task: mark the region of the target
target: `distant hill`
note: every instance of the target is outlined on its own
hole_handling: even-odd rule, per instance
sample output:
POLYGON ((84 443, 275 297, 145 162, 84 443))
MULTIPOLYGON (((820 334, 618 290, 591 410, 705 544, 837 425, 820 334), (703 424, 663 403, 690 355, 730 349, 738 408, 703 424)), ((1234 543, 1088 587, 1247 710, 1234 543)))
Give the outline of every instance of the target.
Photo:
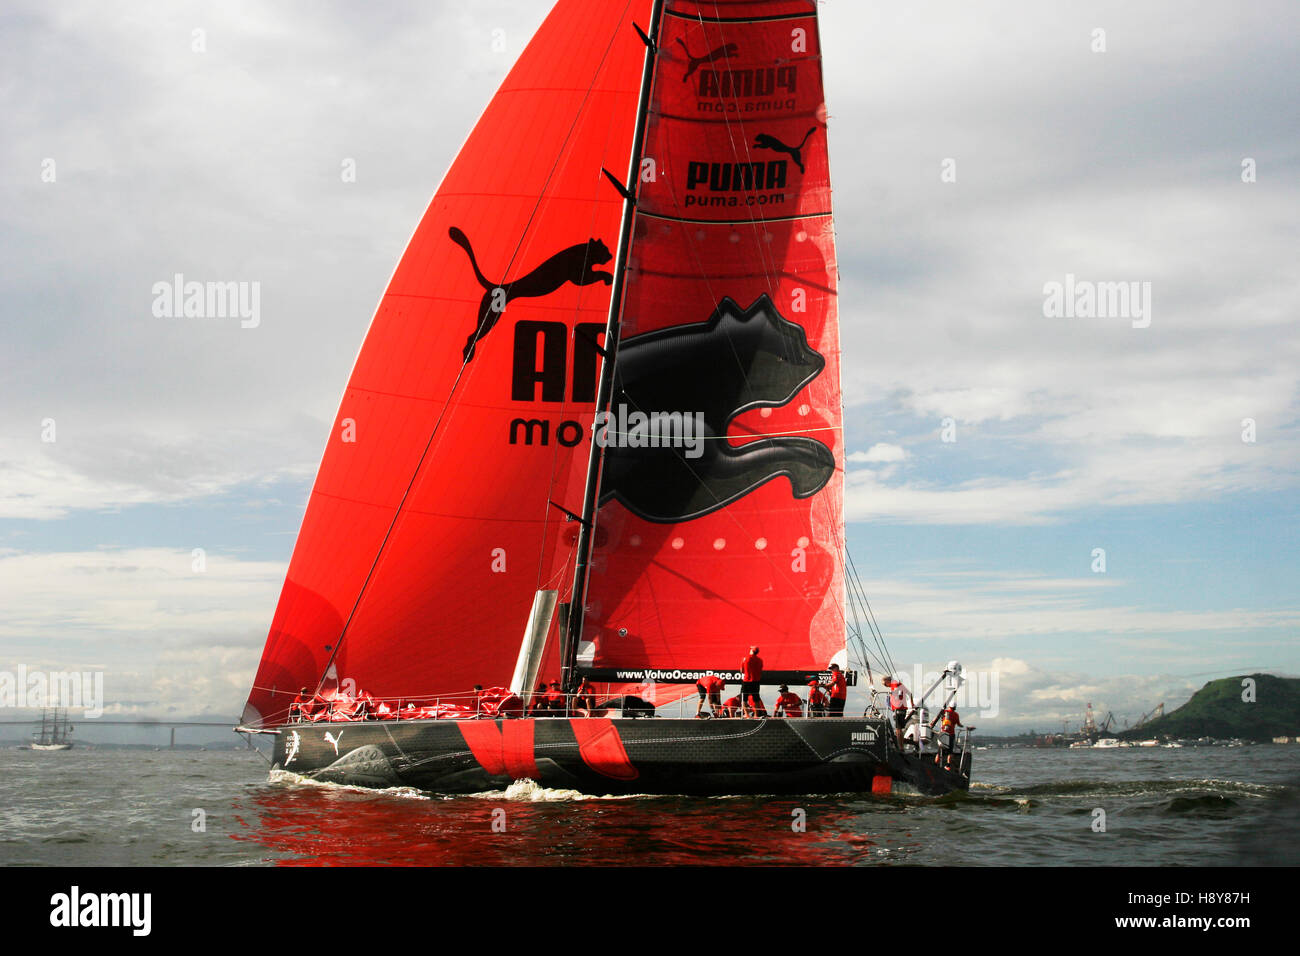
POLYGON ((1248 675, 1255 681, 1254 702, 1243 701, 1245 675, 1209 681, 1181 707, 1138 728, 1127 730, 1115 736, 1127 739, 1142 739, 1154 737, 1196 738, 1206 736, 1222 739, 1234 737, 1265 742, 1276 736, 1300 734, 1300 679, 1282 678, 1267 674, 1248 675))

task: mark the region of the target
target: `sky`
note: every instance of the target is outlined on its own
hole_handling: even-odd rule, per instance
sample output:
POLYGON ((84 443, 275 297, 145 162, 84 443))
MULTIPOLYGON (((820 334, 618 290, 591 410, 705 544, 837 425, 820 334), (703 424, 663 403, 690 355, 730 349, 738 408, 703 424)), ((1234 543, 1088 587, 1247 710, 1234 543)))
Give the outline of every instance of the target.
MULTIPOLYGON (((1300 676, 1300 415, 1298 54, 1300 10, 1294 3, 884 4, 834 0, 821 4, 843 337, 849 549, 896 666, 908 676, 959 658, 973 674, 997 675, 996 733, 1078 726, 1086 703, 1131 721, 1164 700, 1170 710, 1210 678, 1261 671, 1300 676), (1127 311, 1052 308, 1051 284, 1135 283, 1127 311)), ((107 715, 234 718, 252 680, 325 439, 366 326, 403 248, 456 150, 550 5, 535 0, 357 4, 289 2, 63 3, 6 3, 0 22, 0 670, 103 671, 107 715), (153 285, 179 274, 260 282, 260 322, 156 317, 153 285)))

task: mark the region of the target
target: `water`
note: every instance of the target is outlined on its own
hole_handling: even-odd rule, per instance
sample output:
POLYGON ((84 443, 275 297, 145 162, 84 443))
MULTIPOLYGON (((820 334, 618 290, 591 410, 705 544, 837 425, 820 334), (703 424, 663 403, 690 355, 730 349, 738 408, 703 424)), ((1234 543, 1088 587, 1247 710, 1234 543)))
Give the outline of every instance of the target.
POLYGON ((77 749, 59 753, 0 750, 0 863, 11 865, 169 865, 238 866, 284 864, 680 865, 684 864, 1227 865, 1300 862, 1300 745, 1259 745, 1235 748, 1083 750, 994 750, 975 752, 975 782, 970 793, 942 798, 786 797, 590 797, 517 783, 507 791, 467 797, 438 797, 407 790, 376 792, 302 783, 287 775, 271 781, 264 757, 248 751, 150 751, 77 749), (1105 812, 1105 832, 1093 831, 1098 807, 1105 812), (205 828, 195 832, 199 809, 205 828))

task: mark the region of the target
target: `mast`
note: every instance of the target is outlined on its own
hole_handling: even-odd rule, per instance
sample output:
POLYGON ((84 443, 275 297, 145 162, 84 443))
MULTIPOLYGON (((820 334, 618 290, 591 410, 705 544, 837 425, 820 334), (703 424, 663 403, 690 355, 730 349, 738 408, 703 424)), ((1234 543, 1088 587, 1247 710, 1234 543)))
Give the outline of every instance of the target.
MULTIPOLYGON (((641 33, 642 39, 647 45, 626 184, 620 188, 624 201, 603 351, 603 361, 595 408, 596 415, 606 410, 609 404, 613 385, 618 334, 631 234, 636 208, 636 198, 653 74, 658 52, 657 45, 665 0, 653 0, 649 33, 641 33)), ((577 555, 561 667, 562 688, 567 695, 576 691, 575 673, 577 650, 585 615, 584 606, 598 497, 603 450, 596 442, 593 418, 592 446, 589 459, 577 547, 577 555)))

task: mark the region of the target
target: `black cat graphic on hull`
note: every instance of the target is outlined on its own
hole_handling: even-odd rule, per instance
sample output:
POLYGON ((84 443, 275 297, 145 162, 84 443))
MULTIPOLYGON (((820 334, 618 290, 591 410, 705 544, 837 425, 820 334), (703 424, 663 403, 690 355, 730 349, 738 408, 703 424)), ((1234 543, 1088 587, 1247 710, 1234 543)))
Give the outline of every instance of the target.
POLYGON ((453 227, 449 229, 449 237, 466 251, 477 280, 485 292, 480 304, 474 331, 469 335, 463 350, 463 359, 467 363, 473 358, 476 346, 491 330, 510 301, 524 297, 540 297, 548 295, 570 282, 580 286, 600 282, 609 285, 613 280, 612 273, 596 270, 593 266, 611 261, 613 255, 602 240, 594 238, 556 253, 527 275, 508 281, 493 283, 484 276, 478 265, 470 241, 460 229, 453 227))
POLYGON ((807 498, 821 490, 835 473, 835 460, 829 446, 807 437, 769 437, 734 445, 727 438, 728 423, 747 409, 784 406, 823 371, 825 358, 808 346, 804 328, 780 316, 768 295, 760 295, 747 310, 726 296, 704 323, 675 326, 627 338, 618 347, 611 409, 621 405, 648 414, 652 412, 703 413, 704 437, 698 458, 690 456, 685 448, 647 448, 611 447, 606 450, 601 502, 618 501, 644 520, 663 524, 695 519, 721 509, 775 478, 787 477, 795 498, 807 498))

